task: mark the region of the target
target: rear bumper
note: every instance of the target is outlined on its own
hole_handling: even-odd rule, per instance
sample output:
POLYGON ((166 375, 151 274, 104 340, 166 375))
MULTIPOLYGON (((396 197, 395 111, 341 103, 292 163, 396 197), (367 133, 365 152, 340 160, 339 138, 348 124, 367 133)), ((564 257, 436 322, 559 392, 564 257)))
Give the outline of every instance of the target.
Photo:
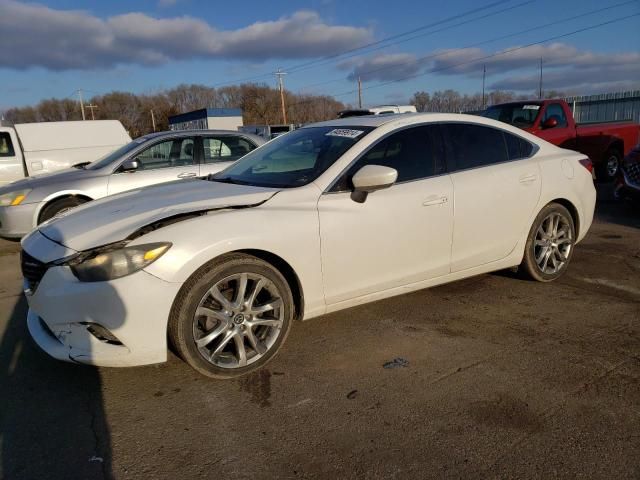
POLYGON ((640 200, 640 186, 629 183, 622 181, 616 185, 614 192, 614 196, 618 199, 630 198, 636 200, 640 200))
POLYGON ((0 207, 0 237, 14 239, 18 239, 24 236, 34 228, 34 217, 39 203, 32 203, 15 206, 0 207))

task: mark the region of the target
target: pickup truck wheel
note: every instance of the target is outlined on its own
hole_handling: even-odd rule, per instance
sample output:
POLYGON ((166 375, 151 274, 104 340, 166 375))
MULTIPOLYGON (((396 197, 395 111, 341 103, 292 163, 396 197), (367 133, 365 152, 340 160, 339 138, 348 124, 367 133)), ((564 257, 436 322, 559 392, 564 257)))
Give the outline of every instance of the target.
POLYGON ((253 256, 241 254, 231 254, 220 258, 197 271, 183 286, 174 303, 168 325, 168 336, 177 353, 194 369, 204 375, 219 379, 227 379, 243 375, 262 367, 275 356, 287 337, 293 322, 294 305, 292 293, 286 280, 278 270, 268 263, 253 256))
POLYGON ((527 239, 524 256, 521 266, 526 276, 534 280, 542 282, 550 282, 560 277, 566 270, 572 256, 575 242, 575 228, 572 216, 564 206, 555 203, 551 203, 544 207, 534 221, 527 239))
POLYGON ((79 197, 66 197, 54 201, 45 206, 39 215, 38 224, 42 223, 61 213, 76 207, 87 202, 87 200, 79 197))
POLYGON ((614 180, 618 174, 622 155, 617 149, 609 149, 606 153, 604 157, 604 161, 600 165, 597 171, 597 177, 603 181, 609 182, 614 180))

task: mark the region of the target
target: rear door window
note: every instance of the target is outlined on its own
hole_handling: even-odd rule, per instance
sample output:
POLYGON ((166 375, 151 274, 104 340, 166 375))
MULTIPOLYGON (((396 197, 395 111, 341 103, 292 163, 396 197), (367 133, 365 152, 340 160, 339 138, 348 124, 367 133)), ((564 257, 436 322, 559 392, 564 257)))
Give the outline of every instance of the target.
POLYGON ((498 129, 481 125, 458 123, 448 123, 442 125, 449 152, 450 170, 454 171, 487 166, 509 160, 503 132, 498 129))
POLYGON ((511 134, 507 132, 503 132, 507 148, 509 160, 515 160, 529 157, 533 150, 533 145, 529 142, 518 136, 511 134))
POLYGON ((237 136, 220 136, 216 137, 203 137, 204 163, 228 162, 237 160, 256 148, 255 145, 243 137, 237 136))
POLYGON ((15 152, 11 138, 10 134, 7 132, 0 132, 0 157, 15 157, 15 152))

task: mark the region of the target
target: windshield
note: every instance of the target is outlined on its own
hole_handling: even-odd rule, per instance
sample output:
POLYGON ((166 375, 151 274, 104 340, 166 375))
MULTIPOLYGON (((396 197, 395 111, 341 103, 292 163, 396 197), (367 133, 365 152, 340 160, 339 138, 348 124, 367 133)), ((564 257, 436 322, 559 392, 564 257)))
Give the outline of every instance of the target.
POLYGON ((100 158, 100 159, 94 161, 84 167, 85 169, 92 170, 96 170, 107 166, 141 145, 146 139, 145 137, 141 137, 137 139, 100 158))
POLYGON ((360 126, 350 127, 330 127, 312 127, 299 129, 278 137, 250 153, 228 168, 210 178, 215 181, 266 187, 285 188, 299 187, 308 184, 317 178, 348 150, 366 135, 373 128, 360 126))
POLYGON ((528 128, 532 127, 541 107, 539 104, 525 103, 518 103, 516 104, 512 104, 498 105, 490 107, 484 112, 483 116, 504 122, 520 128, 528 128))

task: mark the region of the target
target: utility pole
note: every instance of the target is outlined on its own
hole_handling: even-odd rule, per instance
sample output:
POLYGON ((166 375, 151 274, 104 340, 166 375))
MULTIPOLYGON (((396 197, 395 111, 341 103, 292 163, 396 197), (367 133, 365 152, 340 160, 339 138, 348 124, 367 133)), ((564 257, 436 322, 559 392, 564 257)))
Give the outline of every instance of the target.
POLYGON ((361 79, 362 78, 358 77, 358 104, 360 109, 362 109, 362 88, 361 79))
POLYGON ((156 126, 154 114, 154 113, 152 109, 150 111, 152 123, 153 128, 153 132, 156 132, 156 126))
POLYGON ((94 112, 94 108, 95 109, 99 107, 96 105, 91 104, 87 105, 87 108, 90 109, 91 113, 92 120, 95 120, 94 112))
POLYGON ((539 99, 542 99, 543 92, 542 87, 543 89, 543 69, 542 64, 543 66, 543 60, 541 56, 540 59, 540 68, 539 87, 539 99))
POLYGON ((287 74, 279 68, 275 74, 278 79, 279 88, 281 100, 282 115, 283 119, 283 124, 287 125, 287 120, 284 95, 283 76, 287 74))
POLYGON ((79 100, 81 109, 82 119, 83 121, 87 119, 85 117, 85 113, 84 106, 82 96, 82 89, 79 89, 78 92, 79 100))
POLYGON ((485 109, 486 105, 485 98, 485 87, 486 69, 486 65, 483 65, 483 69, 482 86, 482 109, 485 109))

